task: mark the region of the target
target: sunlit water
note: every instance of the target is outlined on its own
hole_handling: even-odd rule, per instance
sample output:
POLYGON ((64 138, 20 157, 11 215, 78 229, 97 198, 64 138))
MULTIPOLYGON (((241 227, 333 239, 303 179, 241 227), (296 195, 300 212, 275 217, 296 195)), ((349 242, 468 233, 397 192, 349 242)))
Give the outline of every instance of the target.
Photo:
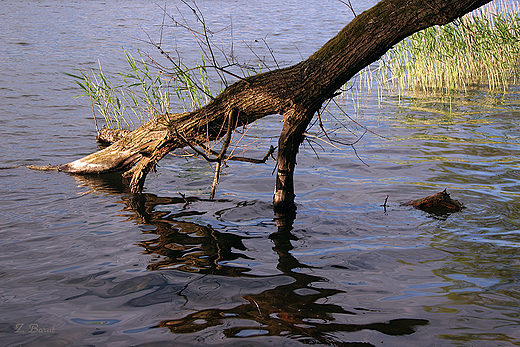
MULTIPOLYGON (((350 116, 369 130, 355 146, 359 160, 351 146, 331 147, 322 141, 304 144, 298 158, 296 182, 297 218, 276 218, 272 211, 273 162, 263 165, 229 162, 214 201, 207 199, 214 170, 205 162, 169 156, 162 160, 157 173, 149 175, 143 197, 131 197, 117 174, 98 177, 76 177, 54 172, 35 172, 16 165, 66 163, 96 150, 95 131, 88 99, 73 97, 81 92, 64 72, 97 67, 98 58, 106 71, 124 70, 123 50, 154 49, 141 40, 159 39, 162 10, 148 1, 46 1, 3 1, 0 6, 0 65, 0 167, 2 206, 0 210, 0 346, 98 346, 163 345, 296 346, 304 344, 350 346, 520 346, 519 167, 518 93, 493 98, 480 91, 445 103, 431 98, 373 94, 344 94, 341 103, 350 116), (462 212, 438 218, 399 204, 446 189, 467 207, 462 212)), ((269 58, 261 39, 266 39, 279 63, 287 66, 314 52, 352 18, 352 13, 339 2, 218 1, 199 1, 208 23, 220 29, 232 22, 236 53, 253 62, 256 58, 244 45, 252 43, 269 58)), ((325 126, 342 142, 352 143, 365 131, 333 107, 332 114, 324 115, 325 126), (338 126, 339 120, 353 132, 338 126)), ((272 136, 248 155, 261 158, 280 130, 279 116, 264 118, 250 133, 272 136)), ((197 48, 181 28, 169 28, 166 34, 176 33, 174 42, 186 61, 198 59, 197 48)), ((375 3, 358 1, 353 6, 359 12, 375 3)), ((166 4, 173 14, 182 3, 166 4)), ((318 134, 319 126, 308 131, 318 134)))

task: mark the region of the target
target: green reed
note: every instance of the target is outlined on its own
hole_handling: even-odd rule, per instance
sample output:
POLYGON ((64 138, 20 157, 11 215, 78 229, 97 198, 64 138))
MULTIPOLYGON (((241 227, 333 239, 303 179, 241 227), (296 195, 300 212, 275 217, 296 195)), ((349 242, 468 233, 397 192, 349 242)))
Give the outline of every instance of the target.
POLYGON ((146 120, 151 119, 156 115, 171 112, 171 101, 173 94, 177 97, 186 111, 202 106, 212 97, 208 72, 204 64, 198 65, 191 69, 180 63, 175 64, 169 72, 160 71, 151 58, 147 59, 138 50, 138 60, 124 50, 129 69, 126 73, 120 72, 110 78, 103 70, 100 63, 98 69, 93 69, 89 72, 79 71, 79 74, 67 74, 75 79, 77 84, 90 99, 95 113, 94 108, 103 116, 107 127, 111 129, 135 128, 146 120), (152 72, 152 68, 157 71, 152 72))
POLYGON ((448 25, 431 27, 417 33, 402 41, 380 59, 376 73, 380 86, 397 89, 400 95, 405 91, 449 94, 453 92, 466 92, 470 89, 479 88, 487 88, 493 92, 505 91, 512 85, 516 84, 520 69, 520 16, 515 5, 495 0, 491 4, 471 13, 448 25))

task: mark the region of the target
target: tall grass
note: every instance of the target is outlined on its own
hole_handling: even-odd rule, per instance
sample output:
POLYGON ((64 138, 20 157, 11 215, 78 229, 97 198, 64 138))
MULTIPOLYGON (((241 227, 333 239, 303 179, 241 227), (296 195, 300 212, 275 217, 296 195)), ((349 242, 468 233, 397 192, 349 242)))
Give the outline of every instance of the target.
POLYGON ((111 129, 132 129, 158 114, 171 112, 171 99, 175 95, 185 110, 189 110, 200 107, 205 104, 212 95, 208 73, 204 63, 191 69, 180 63, 173 66, 171 71, 167 73, 157 70, 152 73, 149 61, 155 67, 152 60, 145 58, 139 50, 137 59, 124 50, 124 52, 129 68, 128 72, 121 72, 109 77, 103 70, 100 63, 97 69, 93 69, 89 72, 81 71, 76 74, 69 74, 83 91, 86 96, 90 97, 94 112, 95 107, 104 118, 107 127, 111 129))
POLYGON ((380 59, 376 73, 381 86, 398 90, 401 95, 405 91, 449 94, 455 92, 466 92, 470 89, 487 88, 491 91, 506 91, 510 85, 516 84, 520 71, 520 16, 516 3, 495 0, 495 1, 475 11, 448 25, 431 27, 417 33, 402 41, 380 59))

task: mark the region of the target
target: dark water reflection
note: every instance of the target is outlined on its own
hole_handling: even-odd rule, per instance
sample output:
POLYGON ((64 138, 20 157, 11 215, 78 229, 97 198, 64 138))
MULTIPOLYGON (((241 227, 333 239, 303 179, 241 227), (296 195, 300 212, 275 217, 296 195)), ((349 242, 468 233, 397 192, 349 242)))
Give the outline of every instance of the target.
MULTIPOLYGON (((403 318, 365 324, 347 324, 338 322, 335 316, 353 316, 363 314, 371 309, 357 307, 347 310, 341 305, 327 303, 328 298, 343 292, 337 289, 316 287, 315 284, 328 282, 326 278, 299 272, 299 269, 315 268, 301 263, 290 253, 294 248, 291 242, 298 242, 298 237, 292 233, 296 213, 275 216, 276 230, 269 234, 268 238, 273 244, 272 250, 278 257, 276 268, 280 272, 275 276, 268 276, 271 289, 262 291, 266 286, 261 284, 266 276, 249 274, 250 267, 240 267, 238 260, 255 260, 240 251, 247 251, 244 240, 254 238, 229 231, 221 232, 210 226, 188 221, 183 218, 206 214, 190 208, 191 204, 203 201, 195 197, 161 197, 151 194, 143 194, 136 196, 123 196, 121 201, 125 206, 122 211, 127 218, 145 227, 143 232, 153 237, 137 244, 144 249, 142 253, 152 256, 147 269, 153 271, 175 270, 190 273, 217 276, 216 285, 225 286, 228 278, 244 278, 247 288, 260 290, 259 294, 248 294, 240 297, 245 303, 228 309, 216 308, 199 310, 183 317, 164 320, 150 328, 166 328, 175 334, 193 334, 212 328, 226 326, 221 332, 228 338, 249 338, 257 336, 283 336, 307 344, 320 344, 337 346, 352 345, 334 337, 335 333, 350 333, 358 331, 373 330, 383 334, 396 336, 413 334, 418 326, 428 325, 428 320, 403 318), (163 208, 158 211, 157 206, 175 207, 174 212, 163 208)), ((125 305, 138 308, 149 307, 159 304, 172 302, 172 297, 184 297, 183 292, 190 290, 187 286, 169 284, 158 276, 148 275, 115 285, 105 294, 95 293, 90 291, 80 296, 93 295, 108 298, 154 289, 151 293, 131 299, 125 305)), ((113 193, 127 189, 118 175, 78 177, 81 182, 93 189, 113 193)), ((240 203, 213 214, 222 216, 234 209, 241 209, 244 204, 240 203)), ((68 285, 94 280, 104 272, 95 276, 67 281, 68 285)))
POLYGON ((157 235, 157 238, 150 239, 137 244, 145 249, 145 254, 152 254, 160 257, 153 263, 148 266, 148 270, 171 269, 178 269, 182 271, 231 276, 239 276, 244 272, 248 272, 247 268, 223 266, 219 263, 230 262, 240 259, 252 259, 238 252, 246 250, 242 240, 248 238, 242 236, 217 231, 210 226, 201 225, 193 222, 178 220, 179 218, 204 214, 204 212, 190 211, 171 212, 167 211, 153 211, 157 205, 188 204, 190 199, 176 198, 172 199, 160 198, 150 195, 143 195, 138 197, 127 198, 123 200, 128 206, 127 210, 134 212, 135 216, 130 216, 141 224, 154 226, 154 228, 146 233, 157 235))

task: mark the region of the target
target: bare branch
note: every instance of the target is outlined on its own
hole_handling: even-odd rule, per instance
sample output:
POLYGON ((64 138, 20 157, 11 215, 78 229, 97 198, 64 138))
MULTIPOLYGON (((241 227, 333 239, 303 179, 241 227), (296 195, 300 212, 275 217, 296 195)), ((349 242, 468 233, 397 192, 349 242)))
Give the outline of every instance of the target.
POLYGON ((337 0, 347 6, 352 12, 355 18, 357 16, 352 5, 350 0, 337 0))

